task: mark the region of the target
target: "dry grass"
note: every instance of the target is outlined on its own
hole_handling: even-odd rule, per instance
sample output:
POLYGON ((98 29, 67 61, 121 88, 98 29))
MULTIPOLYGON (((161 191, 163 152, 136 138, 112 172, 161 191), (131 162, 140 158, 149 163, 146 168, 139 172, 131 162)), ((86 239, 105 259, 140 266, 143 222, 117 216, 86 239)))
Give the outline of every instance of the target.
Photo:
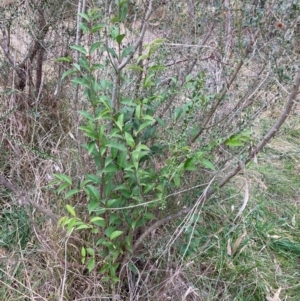
MULTIPOLYGON (((203 187, 190 188, 195 184, 203 183, 207 174, 187 175, 183 182, 189 189, 177 197, 171 198, 165 211, 161 210, 159 214, 164 215, 175 210, 171 202, 179 207, 195 204, 195 210, 180 220, 175 220, 153 232, 124 268, 126 277, 113 289, 103 282, 97 268, 90 274, 81 262, 80 247, 91 244, 89 233, 73 233, 70 237, 47 217, 27 204, 20 203, 20 197, 0 186, 0 245, 0 299, 4 301, 25 300, 128 300, 132 301, 193 300, 252 300, 298 300, 300 293, 299 282, 298 259, 300 252, 299 229, 299 143, 299 110, 297 109, 279 134, 258 158, 258 164, 251 163, 244 174, 239 174, 224 190, 220 191, 210 200, 204 202, 199 196, 203 187), (7 229, 13 231, 11 236, 4 235, 7 229), (238 214, 243 204, 245 208, 238 214)), ((60 217, 66 214, 65 209, 66 201, 56 194, 55 188, 47 186, 54 173, 65 173, 78 182, 84 175, 94 169, 87 155, 79 152, 78 145, 82 143, 75 134, 77 130, 71 102, 72 89, 68 84, 58 98, 53 96, 58 72, 50 57, 46 66, 43 92, 44 98, 40 101, 31 100, 34 105, 20 107, 18 101, 27 98, 26 94, 8 91, 6 82, 1 83, 4 88, 0 106, 0 170, 3 175, 21 188, 32 201, 60 217)), ((241 105, 247 106, 250 98, 256 108, 264 107, 265 112, 260 115, 260 121, 255 125, 256 139, 262 136, 278 115, 280 106, 270 109, 262 104, 261 95, 247 83, 254 81, 261 63, 255 58, 242 72, 237 84, 228 91, 231 102, 225 101, 220 107, 220 113, 215 115, 213 121, 226 117, 238 104, 239 99, 245 98, 241 105)), ((208 94, 221 90, 224 80, 222 72, 227 73, 241 54, 232 52, 232 41, 228 39, 221 54, 226 62, 223 67, 218 60, 203 60, 200 66, 210 76, 205 82, 208 94)), ((167 32, 168 42, 159 50, 167 52, 178 48, 177 41, 181 41, 182 53, 170 57, 174 63, 179 57, 195 57, 201 52, 183 47, 205 36, 199 31, 192 37, 186 34, 182 40, 177 30, 188 14, 186 6, 184 11, 175 20, 170 13, 162 26, 169 24, 171 29, 167 32)), ((270 74, 266 71, 261 82, 262 91, 269 91, 265 102, 272 106, 274 97, 284 99, 287 93, 283 88, 278 92, 270 74)), ((206 58, 213 52, 218 57, 217 38, 212 36, 202 54, 206 58)), ((86 199, 78 197, 68 201, 85 217, 86 199)), ((147 37, 149 41, 162 36, 161 28, 148 30, 147 37)), ((174 147, 182 132, 174 128, 169 137, 175 137, 169 144, 174 147)), ((174 95, 174 107, 181 105, 188 99, 181 95, 174 95)), ((183 67, 178 62, 170 72, 182 72, 183 67)), ((230 115, 224 127, 236 127, 230 115)), ((164 167, 166 158, 161 158, 155 163, 164 167)), ((233 162, 239 156, 229 150, 233 162)), ((58 44, 57 52, 61 53, 64 47, 58 44)), ((14 74, 10 82, 13 89, 14 74)), ((286 55, 286 62, 293 57, 286 55)), ((250 116, 256 115, 249 108, 250 116)), ((18 46, 13 39, 14 49, 18 46)), ((240 114, 239 108, 234 112, 240 114)))

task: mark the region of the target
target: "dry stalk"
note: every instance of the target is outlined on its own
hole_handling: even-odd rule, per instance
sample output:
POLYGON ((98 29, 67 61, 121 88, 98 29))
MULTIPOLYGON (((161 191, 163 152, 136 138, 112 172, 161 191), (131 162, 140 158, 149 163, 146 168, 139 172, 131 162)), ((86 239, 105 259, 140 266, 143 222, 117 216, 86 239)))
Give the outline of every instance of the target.
POLYGON ((4 186, 9 190, 15 194, 21 199, 23 204, 29 203, 31 205, 36 209, 42 213, 47 216, 48 216, 56 225, 58 221, 58 217, 48 209, 47 209, 33 201, 29 198, 25 192, 20 189, 17 185, 13 184, 6 179, 2 176, 0 174, 0 184, 4 186))
MULTIPOLYGON (((262 139, 255 148, 252 149, 248 156, 244 161, 240 162, 221 180, 217 186, 219 188, 221 188, 227 184, 249 161, 255 157, 274 136, 278 131, 285 121, 291 112, 292 108, 296 101, 297 96, 299 92, 300 82, 300 68, 296 75, 295 81, 287 103, 281 114, 274 125, 262 139)), ((133 247, 133 251, 137 250, 144 240, 147 237, 156 229, 161 226, 173 220, 181 217, 189 213, 193 210, 195 206, 191 206, 181 210, 175 214, 166 217, 156 222, 146 229, 144 232, 135 243, 133 247)), ((216 189, 211 187, 205 192, 204 198, 207 199, 215 193, 216 189)), ((122 264, 122 265, 126 264, 126 257, 122 264)))

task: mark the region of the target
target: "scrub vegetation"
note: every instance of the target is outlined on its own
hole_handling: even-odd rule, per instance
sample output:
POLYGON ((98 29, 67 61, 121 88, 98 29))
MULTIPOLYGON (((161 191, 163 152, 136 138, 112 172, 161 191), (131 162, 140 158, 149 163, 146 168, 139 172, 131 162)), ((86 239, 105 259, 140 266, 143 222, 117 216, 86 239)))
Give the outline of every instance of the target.
POLYGON ((300 4, 293 0, 200 1, 114 0, 84 1, 31 0, 27 1, 3 1, 0 7, 1 22, 0 61, 0 300, 156 300, 259 300, 274 301, 299 299, 300 214, 299 209, 300 165, 299 98, 300 4))

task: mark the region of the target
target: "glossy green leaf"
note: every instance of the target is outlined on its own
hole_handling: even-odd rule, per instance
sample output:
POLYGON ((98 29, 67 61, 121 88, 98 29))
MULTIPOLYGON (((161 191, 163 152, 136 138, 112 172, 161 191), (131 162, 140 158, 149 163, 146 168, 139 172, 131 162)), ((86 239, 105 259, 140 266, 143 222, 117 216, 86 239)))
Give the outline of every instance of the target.
POLYGON ((166 124, 161 118, 157 117, 155 118, 157 122, 161 127, 165 128, 166 126, 166 124))
POLYGON ((157 219, 154 214, 150 212, 147 212, 142 216, 148 220, 153 220, 157 219))
POLYGON ((145 88, 149 87, 154 86, 154 82, 152 80, 152 76, 153 78, 154 74, 149 74, 144 81, 143 86, 145 88))
POLYGON ((110 279, 113 283, 117 283, 121 281, 120 280, 117 276, 114 276, 110 277, 110 279))
POLYGON ((74 226, 76 222, 76 219, 74 218, 71 219, 70 218, 68 224, 67 229, 67 233, 70 234, 72 233, 74 226))
POLYGON ((115 138, 122 139, 122 136, 120 132, 119 128, 114 128, 111 130, 110 137, 111 138, 115 138))
MULTIPOLYGON (((91 69, 92 72, 98 70, 103 69, 104 67, 104 65, 99 63, 95 63, 97 64, 92 64, 91 69)), ((95 91, 101 90, 102 89, 100 85, 99 86, 98 82, 97 82, 94 84, 98 86, 96 87, 98 88, 94 87, 95 91)))
POLYGON ((99 188, 98 190, 95 186, 91 185, 87 185, 85 189, 87 193, 91 198, 91 199, 99 202, 100 200, 100 195, 99 188))
MULTIPOLYGON (((89 155, 93 153, 96 147, 96 143, 97 142, 93 141, 89 143, 88 144, 88 153, 89 155)), ((96 139, 95 136, 96 135, 90 135, 92 136, 88 136, 94 139, 96 139)))
MULTIPOLYGON (((73 60, 71 56, 67 56, 65 57, 57 57, 59 58, 55 59, 55 62, 63 62, 72 63, 73 60)), ((71 71, 75 71, 73 70, 68 70, 71 71)))
POLYGON ((94 33, 101 29, 105 28, 105 25, 103 24, 96 24, 98 25, 94 25, 91 29, 91 33, 94 33))
POLYGON ((155 120, 152 116, 148 115, 144 115, 142 118, 142 120, 148 120, 154 122, 155 122, 155 120))
POLYGON ((62 78, 63 79, 68 76, 73 74, 77 72, 76 70, 70 69, 72 70, 68 70, 63 73, 62 78))
POLYGON ((138 64, 140 61, 148 58, 148 54, 144 54, 140 56, 139 57, 137 61, 138 64))
POLYGON ((109 225, 115 224, 118 225, 121 223, 122 223, 122 221, 117 214, 112 213, 109 218, 109 225))
POLYGON ((111 239, 109 240, 113 240, 123 234, 123 231, 117 230, 111 233, 109 238, 111 239))
POLYGON ((147 145, 143 144, 139 144, 137 145, 135 150, 138 151, 143 150, 150 151, 149 147, 147 145))
POLYGON ((234 139, 229 139, 224 143, 228 146, 233 147, 239 147, 244 145, 244 143, 238 140, 234 139))
MULTIPOLYGON (((110 263, 105 263, 107 264, 104 264, 100 270, 100 274, 101 273, 103 274, 108 272, 110 265, 110 263)), ((111 280, 112 279, 108 276, 104 277, 103 278, 102 276, 101 281, 106 282, 111 280)))
POLYGON ((174 183, 176 187, 179 187, 181 182, 180 177, 180 175, 179 174, 175 174, 173 178, 174 183))
POLYGON ((103 221, 104 219, 104 218, 96 216, 96 217, 91 218, 90 222, 93 223, 97 221, 101 221, 99 220, 103 221))
MULTIPOLYGON (((97 140, 98 138, 97 133, 90 131, 85 131, 84 134, 85 136, 91 138, 93 140, 97 140)), ((88 149, 90 149, 90 155, 93 151, 93 147, 91 145, 91 149, 89 146, 88 149)), ((83 128, 81 127, 80 127, 81 129, 83 128)))
POLYGON ((135 133, 135 135, 136 135, 142 131, 144 129, 149 126, 153 124, 153 121, 148 121, 143 123, 142 123, 139 128, 135 133))
POLYGON ((80 126, 79 129, 85 133, 89 134, 93 134, 95 132, 93 127, 92 129, 90 126, 80 126))
POLYGON ((79 45, 73 45, 71 46, 70 47, 70 48, 80 52, 81 53, 85 55, 87 54, 87 52, 85 48, 83 46, 79 45))
POLYGON ((174 117, 175 121, 179 121, 177 120, 182 116, 183 112, 183 110, 180 106, 179 108, 176 108, 174 112, 174 117))
MULTIPOLYGON (((130 55, 134 52, 134 48, 133 46, 129 46, 125 48, 124 48, 121 54, 121 57, 124 58, 130 55)), ((144 70, 139 66, 137 66, 139 71, 144 70)))
POLYGON ((118 171, 119 169, 116 164, 112 163, 110 164, 102 170, 102 172, 107 173, 112 173, 118 171))
POLYGON ((74 208, 68 204, 66 206, 67 211, 74 217, 76 217, 76 213, 74 208))
POLYGON ((139 65, 132 65, 128 66, 129 71, 130 70, 143 72, 141 71, 143 71, 143 67, 142 69, 139 65))
POLYGON ((92 248, 86 248, 86 252, 91 256, 95 256, 95 250, 92 248))
POLYGON ((86 175, 86 179, 92 182, 97 184, 101 184, 101 178, 99 176, 91 174, 87 174, 89 175, 86 175))
POLYGON ((114 191, 125 190, 129 189, 128 188, 128 186, 124 183, 123 183, 119 185, 114 188, 114 191))
POLYGON ((214 165, 213 164, 213 163, 206 159, 202 159, 201 162, 201 164, 205 167, 214 171, 216 170, 214 165))
POLYGON ((93 211, 95 211, 99 206, 99 201, 95 200, 92 200, 88 205, 88 211, 90 215, 93 211))
POLYGON ((127 145, 128 145, 133 148, 134 148, 135 144, 134 140, 130 133, 126 132, 125 133, 125 137, 127 145))
MULTIPOLYGON (((104 191, 105 197, 107 197, 107 199, 110 195, 114 187, 114 183, 111 181, 107 181, 106 186, 105 184, 104 191)), ((113 176, 115 173, 112 174, 112 175, 113 176)))
POLYGON ((120 22, 122 22, 126 19, 128 11, 128 0, 122 0, 120 3, 120 22))
POLYGON ((67 199, 76 194, 80 192, 80 190, 78 189, 73 189, 69 191, 65 194, 64 200, 65 199, 67 199))
POLYGON ((111 164, 114 160, 112 157, 107 157, 105 160, 104 167, 106 167, 111 164))
POLYGON ((117 43, 120 45, 121 45, 123 40, 125 36, 125 34, 121 34, 117 36, 116 39, 117 43))
POLYGON ((68 217, 66 216, 62 216, 64 217, 61 217, 58 221, 57 225, 60 226, 65 227, 66 226, 66 222, 68 219, 68 217))
POLYGON ((142 117, 141 114, 141 105, 137 105, 136 107, 135 114, 138 119, 140 119, 142 117))
POLYGON ((126 249, 131 253, 133 252, 132 245, 132 239, 131 235, 127 235, 125 239, 126 245, 126 249))
POLYGON ((110 54, 115 58, 117 58, 118 57, 114 49, 107 47, 106 49, 109 54, 110 54))
POLYGON ((198 169, 195 166, 195 162, 194 158, 188 158, 184 163, 183 168, 188 171, 194 171, 198 169))
POLYGON ((114 161, 119 153, 119 149, 115 148, 111 148, 111 156, 113 159, 114 161))
MULTIPOLYGON (((119 20, 118 16, 115 16, 111 18, 110 21, 112 24, 119 23, 120 22, 120 18, 119 20)), ((115 38, 115 34, 114 36, 111 37, 114 38, 115 38)))
POLYGON ((93 54, 95 50, 100 49, 98 48, 102 45, 101 44, 100 42, 96 42, 92 44, 90 48, 90 55, 92 55, 93 54))
POLYGON ((80 12, 79 15, 88 22, 90 22, 90 18, 86 13, 80 12))
POLYGON ((88 265, 88 269, 90 273, 95 267, 95 258, 91 258, 90 260, 89 258, 88 265))
POLYGON ((87 88, 89 88, 89 83, 85 78, 77 77, 75 78, 74 78, 70 81, 73 83, 81 85, 87 88))
POLYGON ((110 237, 113 232, 115 231, 115 227, 110 226, 106 228, 104 232, 104 234, 108 237, 110 237))
POLYGON ((80 72, 81 70, 81 66, 77 63, 73 63, 73 65, 74 69, 75 69, 80 72))
POLYGON ((89 29, 86 23, 80 23, 79 25, 80 29, 84 32, 83 33, 87 34, 89 31, 89 29))
POLYGON ((142 217, 137 220, 136 224, 136 228, 139 228, 145 225, 148 221, 143 215, 142 217))
POLYGON ((84 224, 82 224, 78 226, 77 225, 76 230, 88 229, 92 227, 91 226, 84 224))
POLYGON ((118 207, 121 200, 119 199, 111 199, 107 201, 107 206, 110 208, 118 207))
POLYGON ((125 115, 121 114, 118 116, 118 121, 117 119, 116 124, 121 131, 122 131, 123 127, 124 122, 123 124, 124 116, 125 115))
POLYGON ((162 65, 153 65, 155 66, 151 66, 148 70, 148 72, 162 71, 166 69, 166 67, 162 65))
POLYGON ((127 151, 126 147, 122 144, 114 142, 111 142, 106 145, 106 146, 117 149, 121 151, 127 151))
POLYGON ((61 192, 65 189, 69 187, 71 185, 68 183, 64 183, 60 185, 57 190, 57 194, 60 195, 61 192))
POLYGON ((100 217, 93 217, 90 222, 96 225, 96 226, 104 228, 106 225, 105 219, 100 217))
POLYGON ((64 174, 54 174, 53 176, 58 179, 67 183, 70 185, 72 185, 72 179, 68 176, 64 174))

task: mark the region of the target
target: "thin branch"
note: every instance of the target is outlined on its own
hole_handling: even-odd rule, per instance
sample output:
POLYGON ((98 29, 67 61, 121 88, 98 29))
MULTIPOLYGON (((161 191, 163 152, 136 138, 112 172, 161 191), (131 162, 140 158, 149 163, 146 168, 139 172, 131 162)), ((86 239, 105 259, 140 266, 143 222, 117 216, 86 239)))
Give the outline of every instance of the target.
MULTIPOLYGON (((78 2, 76 26, 76 37, 75 44, 78 45, 80 44, 81 40, 81 34, 82 32, 80 28, 80 24, 82 20, 80 13, 85 12, 86 2, 86 0, 79 0, 78 2)), ((77 125, 79 121, 79 119, 77 114, 78 108, 78 101, 79 85, 76 85, 74 89, 72 98, 73 102, 73 109, 74 119, 76 122, 77 125)), ((75 63, 77 63, 79 59, 79 51, 75 51, 75 55, 74 59, 75 63)), ((77 129, 76 136, 78 136, 78 131, 77 129)), ((77 126, 76 129, 78 128, 77 126)))
MULTIPOLYGON (((37 41, 39 44, 39 48, 40 48, 37 54, 37 58, 36 75, 36 86, 35 84, 36 96, 38 96, 39 95, 42 87, 41 85, 42 83, 43 71, 43 59, 45 51, 45 49, 42 41, 37 41)), ((44 14, 44 10, 40 8, 38 9, 39 15, 39 22, 40 28, 44 29, 47 26, 44 14)))
MULTIPOLYGON (((300 85, 300 69, 299 69, 296 76, 295 83, 290 94, 288 101, 285 107, 277 121, 260 142, 257 147, 252 150, 248 156, 245 161, 241 162, 226 175, 220 182, 216 187, 221 188, 229 182, 229 180, 235 176, 254 156, 260 152, 263 148, 274 136, 285 121, 289 115, 296 100, 300 85)), ((192 206, 181 210, 175 214, 166 217, 156 222, 146 229, 143 233, 135 243, 133 249, 136 250, 147 236, 156 229, 172 220, 176 219, 189 213, 193 208, 192 206)), ((215 192, 217 188, 209 188, 205 194, 205 198, 207 199, 212 196, 215 192)))
POLYGON ((194 22, 195 18, 195 11, 194 0, 188 0, 188 11, 191 23, 192 22, 194 22))
POLYGON ((25 203, 29 203, 31 205, 39 211, 50 218, 51 218, 54 223, 57 224, 58 220, 58 217, 53 213, 49 210, 34 202, 29 198, 25 192, 20 189, 17 185, 13 184, 0 175, 0 184, 4 186, 22 199, 25 203))
POLYGON ((140 35, 133 47, 134 49, 131 54, 124 58, 120 65, 118 66, 118 70, 121 71, 128 63, 132 58, 137 50, 140 44, 142 43, 147 26, 147 21, 149 18, 151 14, 152 10, 152 0, 150 0, 149 3, 144 21, 142 27, 140 35))
MULTIPOLYGON (((297 94, 299 93, 300 81, 300 70, 298 70, 293 88, 290 94, 289 99, 284 109, 274 125, 273 126, 258 144, 257 146, 253 148, 247 158, 244 162, 243 164, 245 165, 264 148, 267 143, 271 140, 278 131, 289 115, 295 102, 296 102, 297 94)), ((238 164, 228 175, 223 178, 219 185, 220 188, 227 184, 230 179, 238 173, 241 169, 241 164, 238 164)))
POLYGON ((10 52, 10 32, 7 34, 4 28, 1 28, 1 29, 3 36, 3 37, 0 43, 2 49, 6 57, 10 63, 14 68, 20 80, 20 82, 25 83, 26 83, 26 73, 20 66, 16 64, 14 59, 10 52))
POLYGON ((147 21, 149 18, 151 14, 152 8, 152 0, 150 0, 149 3, 144 21, 141 30, 139 37, 133 47, 134 49, 131 54, 126 57, 122 61, 119 65, 115 66, 116 62, 113 64, 115 67, 115 73, 114 84, 112 94, 111 105, 114 110, 115 107, 118 94, 119 84, 120 73, 121 71, 128 63, 131 60, 141 44, 144 38, 144 35, 146 31, 147 25, 147 21))
POLYGON ((191 143, 195 142, 200 135, 202 134, 210 120, 213 115, 220 104, 222 100, 223 100, 232 84, 235 80, 240 70, 244 63, 245 58, 249 55, 255 42, 257 38, 260 33, 260 29, 258 29, 255 34, 254 37, 247 47, 245 51, 244 57, 240 60, 233 73, 229 81, 218 96, 215 103, 207 116, 201 125, 201 127, 197 134, 191 139, 191 143))

